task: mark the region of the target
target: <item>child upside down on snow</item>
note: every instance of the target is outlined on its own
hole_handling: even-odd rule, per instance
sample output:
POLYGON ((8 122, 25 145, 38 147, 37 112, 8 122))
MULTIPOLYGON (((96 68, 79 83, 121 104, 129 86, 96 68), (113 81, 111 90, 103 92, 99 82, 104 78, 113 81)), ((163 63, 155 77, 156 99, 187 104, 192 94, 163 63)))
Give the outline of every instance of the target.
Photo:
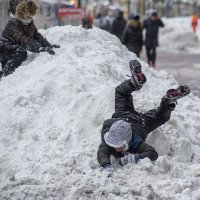
POLYGON ((112 155, 117 158, 119 158, 119 164, 123 166, 129 163, 138 163, 142 159, 146 157, 153 161, 154 161, 158 158, 158 154, 155 149, 151 146, 145 143, 145 140, 150 132, 157 128, 169 120, 171 113, 174 109, 176 105, 176 100, 180 98, 189 94, 190 90, 188 86, 184 85, 180 86, 176 89, 172 89, 168 90, 166 94, 162 99, 160 105, 157 109, 150 110, 143 114, 137 112, 134 108, 133 101, 131 93, 134 91, 140 90, 146 81, 146 76, 142 73, 140 64, 137 60, 133 60, 129 62, 132 78, 128 80, 126 80, 116 87, 115 92, 115 112, 112 116, 112 118, 104 121, 102 130, 101 135, 101 143, 98 150, 97 157, 99 163, 102 168, 109 172, 113 171, 111 164, 110 156, 112 155))

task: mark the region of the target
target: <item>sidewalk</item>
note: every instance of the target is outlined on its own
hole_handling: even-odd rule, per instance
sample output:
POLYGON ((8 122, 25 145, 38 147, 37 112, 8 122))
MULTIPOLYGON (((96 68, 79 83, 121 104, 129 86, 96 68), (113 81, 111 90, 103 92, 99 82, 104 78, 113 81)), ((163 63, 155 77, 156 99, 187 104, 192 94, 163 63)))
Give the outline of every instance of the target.
MULTIPOLYGON (((165 52, 158 49, 157 54, 156 70, 164 70, 171 74, 173 74, 175 78, 179 83, 180 84, 186 84, 191 88, 191 92, 195 95, 200 97, 200 55, 196 54, 180 53, 175 53, 165 52)), ((147 61, 146 56, 144 51, 141 56, 141 60, 147 61)))

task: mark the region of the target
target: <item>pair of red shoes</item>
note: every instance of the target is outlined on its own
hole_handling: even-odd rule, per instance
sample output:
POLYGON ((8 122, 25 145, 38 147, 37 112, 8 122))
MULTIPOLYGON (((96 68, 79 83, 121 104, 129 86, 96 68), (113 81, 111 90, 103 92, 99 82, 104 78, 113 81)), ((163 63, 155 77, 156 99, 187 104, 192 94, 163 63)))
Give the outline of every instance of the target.
MULTIPOLYGON (((146 81, 146 77, 143 73, 141 69, 141 64, 136 60, 131 60, 129 63, 131 73, 132 77, 132 82, 136 89, 140 89, 146 81)), ((190 92, 190 88, 186 85, 181 85, 176 89, 169 89, 166 93, 166 95, 167 99, 172 101, 176 102, 176 100, 185 96, 189 94, 190 92)))

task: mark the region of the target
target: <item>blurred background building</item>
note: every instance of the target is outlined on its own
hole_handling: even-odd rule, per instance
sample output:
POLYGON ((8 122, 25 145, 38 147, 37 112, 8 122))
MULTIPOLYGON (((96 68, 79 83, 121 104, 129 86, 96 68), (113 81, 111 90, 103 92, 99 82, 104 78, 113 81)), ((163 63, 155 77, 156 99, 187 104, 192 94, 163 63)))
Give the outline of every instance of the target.
MULTIPOLYGON (((195 11, 199 16, 200 10, 200 0, 37 0, 39 3, 41 8, 39 14, 35 17, 35 22, 38 28, 47 28, 52 26, 69 24, 74 25, 81 25, 81 19, 85 12, 89 12, 95 17, 99 12, 104 16, 108 15, 113 19, 117 10, 121 10, 124 11, 124 16, 127 18, 129 14, 136 13, 140 14, 142 19, 146 17, 150 14, 152 10, 157 10, 160 16, 172 17, 177 16, 189 16, 195 11)), ((8 0, 0 0, 0 14, 1 18, 0 23, 0 30, 1 32, 9 18, 8 7, 8 0)))

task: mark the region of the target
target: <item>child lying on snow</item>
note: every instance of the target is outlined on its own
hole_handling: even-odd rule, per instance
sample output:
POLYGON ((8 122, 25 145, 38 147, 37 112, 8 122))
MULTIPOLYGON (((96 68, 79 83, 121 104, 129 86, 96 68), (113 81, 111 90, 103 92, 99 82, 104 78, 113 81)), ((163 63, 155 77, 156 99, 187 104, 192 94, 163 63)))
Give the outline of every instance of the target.
POLYGON ((115 92, 115 113, 113 114, 111 119, 104 121, 101 136, 102 141, 98 149, 97 158, 100 165, 104 169, 109 172, 113 171, 111 164, 110 157, 112 155, 117 158, 119 158, 119 164, 123 166, 129 163, 138 163, 142 159, 147 157, 151 160, 154 161, 158 158, 158 154, 153 147, 149 145, 144 142, 150 132, 157 128, 163 124, 170 119, 170 116, 176 105, 176 100, 180 98, 189 94, 190 90, 188 86, 184 85, 180 86, 176 89, 172 89, 168 90, 166 94, 162 99, 159 108, 151 110, 143 114, 137 112, 134 108, 131 92, 135 91, 140 90, 146 81, 146 76, 142 73, 140 64, 137 60, 133 60, 129 62, 132 78, 128 80, 126 80, 116 87, 115 92))
POLYGON ((27 50, 37 53, 44 51, 46 51, 50 54, 54 55, 55 53, 52 48, 59 48, 59 45, 51 45, 38 31, 33 21, 33 17, 36 13, 39 7, 37 3, 33 0, 9 0, 9 10, 11 13, 11 18, 8 22, 4 30, 0 39, 0 60, 2 68, 2 75, 6 76, 14 71, 17 67, 21 65, 22 62, 26 60, 27 56, 27 50))

